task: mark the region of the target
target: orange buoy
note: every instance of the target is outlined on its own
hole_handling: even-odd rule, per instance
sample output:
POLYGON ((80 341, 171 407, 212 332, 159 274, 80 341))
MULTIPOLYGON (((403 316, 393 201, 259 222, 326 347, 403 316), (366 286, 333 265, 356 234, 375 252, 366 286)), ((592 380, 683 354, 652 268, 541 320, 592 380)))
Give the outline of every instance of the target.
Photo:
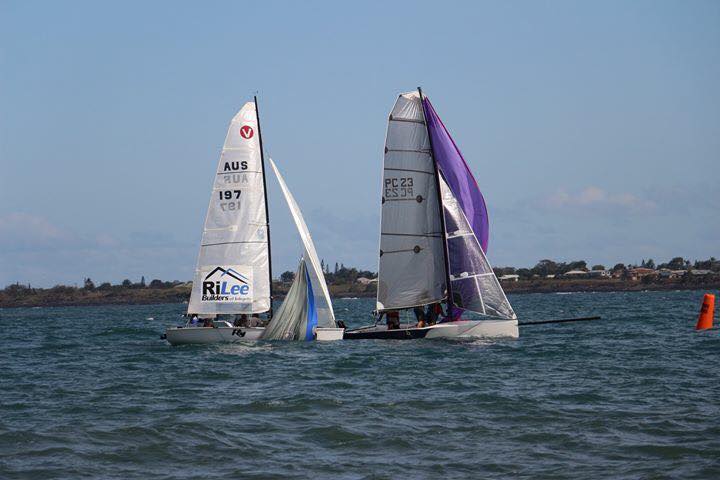
POLYGON ((714 308, 715 299, 715 295, 711 294, 705 294, 704 297, 703 302, 699 316, 698 321, 695 328, 697 330, 702 330, 709 329, 713 327, 714 308))

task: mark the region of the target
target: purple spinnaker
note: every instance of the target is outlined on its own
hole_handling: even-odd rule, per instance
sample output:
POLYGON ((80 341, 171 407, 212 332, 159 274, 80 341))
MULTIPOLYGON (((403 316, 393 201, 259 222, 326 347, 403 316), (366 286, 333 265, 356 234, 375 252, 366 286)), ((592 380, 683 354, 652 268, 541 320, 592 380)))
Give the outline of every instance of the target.
POLYGON ((431 139, 435 160, 450 189, 459 203, 472 229, 484 252, 487 252, 489 236, 489 222, 486 204, 473 175, 457 146, 426 96, 423 101, 428 130, 431 139))

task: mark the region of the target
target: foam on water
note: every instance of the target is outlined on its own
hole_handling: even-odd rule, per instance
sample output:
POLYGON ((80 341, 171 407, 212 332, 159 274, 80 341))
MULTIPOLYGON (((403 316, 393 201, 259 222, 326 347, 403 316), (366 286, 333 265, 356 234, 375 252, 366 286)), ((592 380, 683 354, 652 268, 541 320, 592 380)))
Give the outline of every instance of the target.
MULTIPOLYGON (((720 476, 720 377, 718 370, 719 331, 692 331, 703 292, 640 292, 557 295, 518 295, 509 297, 522 321, 601 315, 604 321, 525 327, 518 341, 372 341, 271 343, 170 347, 158 338, 164 326, 177 323, 183 305, 23 309, 0 310, 3 335, 0 339, 0 478, 502 478, 654 478, 658 477, 713 478, 720 476)), ((337 300, 338 316, 352 326, 368 323, 374 299, 337 300)))

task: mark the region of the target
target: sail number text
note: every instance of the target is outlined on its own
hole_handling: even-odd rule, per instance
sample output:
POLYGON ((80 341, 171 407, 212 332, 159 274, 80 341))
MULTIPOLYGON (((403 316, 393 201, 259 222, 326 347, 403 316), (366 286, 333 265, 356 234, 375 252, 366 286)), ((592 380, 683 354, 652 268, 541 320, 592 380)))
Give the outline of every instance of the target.
POLYGON ((399 178, 385 178, 384 183, 384 195, 386 199, 413 197, 413 177, 401 177, 399 178))
POLYGON ((222 200, 236 200, 240 198, 241 194, 241 190, 220 190, 218 193, 221 201, 219 205, 222 211, 232 211, 240 209, 240 201, 232 201, 226 202, 222 200))

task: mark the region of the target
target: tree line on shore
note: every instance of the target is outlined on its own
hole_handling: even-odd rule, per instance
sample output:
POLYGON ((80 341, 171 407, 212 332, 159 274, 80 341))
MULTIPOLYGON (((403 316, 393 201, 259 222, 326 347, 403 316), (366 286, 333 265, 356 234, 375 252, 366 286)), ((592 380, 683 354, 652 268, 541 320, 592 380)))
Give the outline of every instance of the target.
POLYGON ((496 267, 494 271, 498 277, 506 275, 517 275, 523 279, 553 276, 561 276, 573 271, 606 271, 620 278, 627 278, 633 270, 640 268, 658 271, 664 270, 675 271, 689 271, 698 270, 716 272, 720 272, 720 261, 712 257, 706 260, 696 260, 692 262, 682 257, 674 257, 668 262, 656 264, 653 259, 643 260, 638 264, 631 264, 617 263, 610 269, 601 264, 596 264, 589 268, 586 261, 582 260, 567 262, 558 262, 548 259, 540 260, 533 268, 496 267))
MULTIPOLYGON (((604 265, 596 264, 589 267, 586 261, 582 260, 566 262, 558 262, 548 259, 541 260, 534 266, 530 268, 500 267, 493 268, 498 277, 505 275, 518 275, 520 279, 543 278, 550 276, 561 276, 571 271, 607 270, 613 273, 621 272, 620 278, 625 278, 627 273, 637 268, 656 270, 686 271, 699 270, 720 273, 720 261, 712 257, 706 260, 696 260, 692 262, 681 257, 674 257, 668 262, 656 264, 653 259, 643 260, 638 264, 628 264, 618 263, 608 270, 604 265)), ((18 283, 8 285, 2 292, 12 295, 32 293, 37 290, 50 290, 59 295, 82 291, 91 292, 114 292, 149 289, 158 290, 189 286, 189 282, 154 279, 147 284, 144 275, 138 283, 127 279, 116 285, 106 281, 97 286, 89 277, 84 279, 82 286, 57 285, 48 289, 36 289, 31 286, 18 283)), ((343 285, 352 284, 363 278, 376 279, 378 273, 346 266, 336 262, 333 270, 323 259, 322 266, 328 285, 343 285)), ((276 281, 285 284, 291 283, 296 275, 291 271, 284 271, 276 281)))

